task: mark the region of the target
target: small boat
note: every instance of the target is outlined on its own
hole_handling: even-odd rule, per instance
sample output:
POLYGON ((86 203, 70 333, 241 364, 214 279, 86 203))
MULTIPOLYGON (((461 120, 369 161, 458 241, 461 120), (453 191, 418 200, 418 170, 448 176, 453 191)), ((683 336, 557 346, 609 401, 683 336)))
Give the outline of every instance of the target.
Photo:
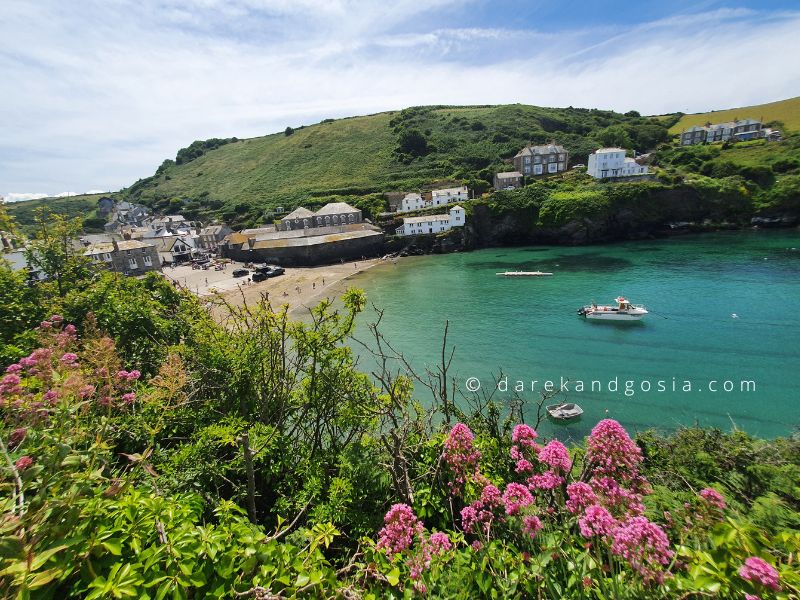
POLYGON ((583 414, 583 410, 579 405, 572 403, 562 403, 560 404, 550 405, 545 408, 552 419, 560 421, 565 421, 578 418, 583 414))
POLYGON ((648 312, 643 305, 636 305, 632 304, 621 296, 615 299, 618 305, 600 305, 594 304, 578 309, 578 314, 588 319, 603 321, 640 321, 648 312))
POLYGON ((537 271, 528 272, 520 271, 508 271, 504 272, 499 272, 495 274, 500 276, 515 277, 527 277, 548 276, 552 276, 553 273, 537 271))

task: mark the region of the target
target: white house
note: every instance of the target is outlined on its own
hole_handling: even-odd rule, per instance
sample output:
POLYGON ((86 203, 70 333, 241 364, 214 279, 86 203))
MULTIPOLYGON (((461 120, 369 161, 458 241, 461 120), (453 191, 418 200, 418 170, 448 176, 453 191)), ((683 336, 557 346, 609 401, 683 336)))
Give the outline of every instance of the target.
POLYGON ((396 235, 412 235, 433 234, 443 232, 455 227, 460 227, 465 225, 465 210, 461 206, 457 205, 449 209, 449 214, 442 214, 403 218, 403 226, 396 228, 396 235))
POLYGON ((467 186, 460 186, 462 187, 433 190, 431 194, 431 206, 435 206, 446 205, 455 202, 464 202, 469 200, 469 194, 467 186))
POLYGON ((419 193, 408 193, 402 199, 397 212, 405 212, 422 209, 427 207, 425 201, 419 193))
POLYGON ((601 148, 589 155, 588 162, 587 173, 596 178, 624 177, 644 174, 648 173, 648 169, 645 165, 640 165, 632 158, 625 156, 625 150, 621 148, 601 148))

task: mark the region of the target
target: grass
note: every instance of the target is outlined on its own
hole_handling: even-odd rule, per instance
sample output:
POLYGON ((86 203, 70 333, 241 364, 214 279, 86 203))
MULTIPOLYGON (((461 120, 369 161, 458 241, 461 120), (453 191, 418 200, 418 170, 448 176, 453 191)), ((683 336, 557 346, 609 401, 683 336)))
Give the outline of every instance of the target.
POLYGON ((764 104, 697 114, 685 115, 674 125, 669 130, 671 134, 676 134, 690 127, 697 125, 703 125, 708 122, 715 123, 730 121, 735 118, 742 119, 746 118, 763 119, 763 122, 777 121, 781 122, 787 131, 796 132, 800 131, 800 97, 764 104))

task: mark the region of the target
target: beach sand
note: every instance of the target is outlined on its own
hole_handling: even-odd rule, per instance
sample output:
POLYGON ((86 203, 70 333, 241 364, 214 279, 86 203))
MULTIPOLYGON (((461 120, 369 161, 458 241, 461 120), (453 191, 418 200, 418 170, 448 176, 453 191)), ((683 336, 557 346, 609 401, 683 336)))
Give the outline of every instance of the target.
POLYGON ((239 263, 230 263, 224 271, 206 270, 193 270, 189 265, 164 269, 164 276, 202 298, 212 301, 211 311, 217 321, 223 321, 228 315, 224 303, 238 308, 244 304, 255 305, 263 298, 270 300, 274 310, 287 304, 290 312, 298 316, 328 297, 332 300, 339 297, 349 287, 346 280, 375 266, 387 262, 380 259, 369 259, 315 267, 286 268, 284 275, 256 283, 249 281, 249 277, 235 278, 231 275, 234 269, 244 267, 239 263))

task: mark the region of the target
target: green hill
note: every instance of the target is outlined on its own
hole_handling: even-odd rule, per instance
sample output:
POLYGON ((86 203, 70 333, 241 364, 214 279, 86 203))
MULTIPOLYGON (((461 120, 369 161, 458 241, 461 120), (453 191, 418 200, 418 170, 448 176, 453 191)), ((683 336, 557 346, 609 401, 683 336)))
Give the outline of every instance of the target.
POLYGON ((437 181, 481 180, 487 185, 496 171, 510 168, 510 159, 526 142, 544 143, 554 138, 567 147, 574 163, 586 161, 587 154, 598 145, 623 144, 644 152, 666 138, 668 122, 658 122, 634 113, 621 114, 597 109, 547 108, 519 105, 461 107, 416 107, 399 111, 323 122, 281 133, 243 140, 212 140, 197 142, 179 152, 175 160, 166 160, 153 177, 142 180, 122 192, 125 197, 150 205, 157 211, 176 212, 203 219, 216 214, 235 226, 260 221, 275 207, 291 208, 301 203, 313 206, 335 198, 346 199, 367 210, 380 203, 375 194, 392 190, 412 190, 437 181))
POLYGON ((781 123, 777 126, 791 132, 800 132, 800 96, 794 98, 758 105, 701 113, 685 115, 675 124, 669 130, 671 134, 677 134, 689 127, 697 125, 702 125, 708 122, 717 123, 738 119, 749 118, 762 119, 766 124, 775 121, 781 123))

